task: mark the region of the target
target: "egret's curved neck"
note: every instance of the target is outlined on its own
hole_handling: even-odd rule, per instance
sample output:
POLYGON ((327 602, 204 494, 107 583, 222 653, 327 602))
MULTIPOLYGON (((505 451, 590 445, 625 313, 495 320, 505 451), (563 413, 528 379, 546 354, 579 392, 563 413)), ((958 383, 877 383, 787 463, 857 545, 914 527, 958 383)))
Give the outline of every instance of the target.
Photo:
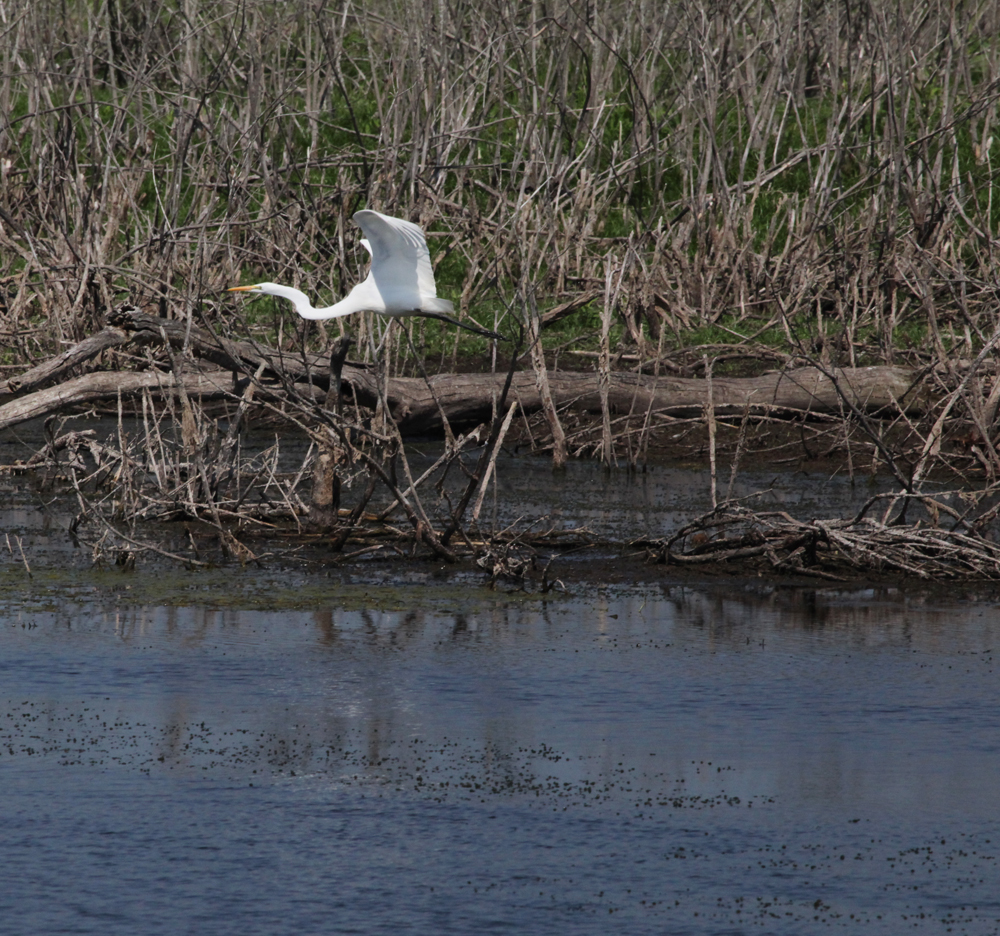
POLYGON ((301 302, 296 302, 295 308, 299 315, 310 320, 323 320, 347 315, 357 311, 356 307, 351 306, 344 300, 323 308, 314 308, 303 294, 301 302))
POLYGON ((306 294, 299 290, 292 287, 271 283, 261 284, 260 290, 265 294, 287 299, 292 303, 296 311, 301 317, 311 320, 319 320, 329 318, 339 314, 335 311, 340 303, 334 306, 323 308, 314 308, 306 294))

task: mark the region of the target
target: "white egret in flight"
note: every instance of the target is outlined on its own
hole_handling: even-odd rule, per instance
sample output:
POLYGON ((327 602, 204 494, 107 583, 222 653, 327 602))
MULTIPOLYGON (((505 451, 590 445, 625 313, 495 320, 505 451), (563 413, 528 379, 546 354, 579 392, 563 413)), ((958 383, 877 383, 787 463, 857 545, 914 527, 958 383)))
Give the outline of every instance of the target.
POLYGON ((269 282, 253 285, 233 287, 227 291, 272 295, 291 300, 298 315, 311 320, 325 320, 363 311, 370 311, 389 317, 423 316, 442 320, 495 339, 502 339, 503 335, 456 320, 447 314, 454 311, 452 302, 438 297, 429 252, 424 234, 420 227, 408 221, 388 216, 372 210, 360 210, 352 216, 366 236, 361 242, 372 258, 369 274, 364 281, 354 286, 346 298, 326 308, 314 308, 306 294, 294 288, 269 282))

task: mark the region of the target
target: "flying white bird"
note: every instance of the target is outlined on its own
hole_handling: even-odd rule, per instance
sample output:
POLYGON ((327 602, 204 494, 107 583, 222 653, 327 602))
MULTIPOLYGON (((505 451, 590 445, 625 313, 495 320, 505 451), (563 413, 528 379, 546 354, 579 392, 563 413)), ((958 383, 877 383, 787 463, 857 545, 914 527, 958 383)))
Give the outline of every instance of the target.
POLYGON ((452 303, 437 296, 433 270, 425 237, 420 227, 408 221, 388 216, 372 210, 360 210, 352 216, 367 237, 360 241, 372 258, 369 274, 364 281, 354 286, 346 298, 326 308, 314 308, 306 294, 294 288, 267 282, 254 285, 233 287, 227 291, 272 295, 291 300, 298 315, 311 320, 325 320, 368 310, 389 317, 420 316, 439 319, 495 339, 502 339, 503 335, 456 320, 447 314, 454 311, 452 303))

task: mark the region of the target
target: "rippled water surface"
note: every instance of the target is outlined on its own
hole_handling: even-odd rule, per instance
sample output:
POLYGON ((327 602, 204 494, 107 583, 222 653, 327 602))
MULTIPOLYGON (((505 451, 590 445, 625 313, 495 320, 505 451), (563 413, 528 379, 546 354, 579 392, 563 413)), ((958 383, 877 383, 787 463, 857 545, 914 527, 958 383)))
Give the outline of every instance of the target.
POLYGON ((996 659, 1000 608, 971 594, 939 596, 896 590, 795 589, 760 583, 678 584, 639 566, 635 583, 614 586, 572 581, 557 595, 491 592, 476 575, 426 566, 373 566, 362 572, 34 573, 7 553, 0 568, 0 933, 76 933, 798 933, 819 931, 996 933, 1000 928, 1000 721, 996 659))

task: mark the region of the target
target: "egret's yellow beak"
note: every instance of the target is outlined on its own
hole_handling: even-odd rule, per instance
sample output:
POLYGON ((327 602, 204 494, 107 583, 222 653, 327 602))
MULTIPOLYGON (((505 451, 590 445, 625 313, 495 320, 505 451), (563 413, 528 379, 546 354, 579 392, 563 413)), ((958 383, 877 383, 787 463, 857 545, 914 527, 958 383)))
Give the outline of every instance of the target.
POLYGON ((252 291, 260 288, 256 285, 247 285, 245 286, 240 286, 228 288, 227 291, 233 292, 236 291, 252 291))

